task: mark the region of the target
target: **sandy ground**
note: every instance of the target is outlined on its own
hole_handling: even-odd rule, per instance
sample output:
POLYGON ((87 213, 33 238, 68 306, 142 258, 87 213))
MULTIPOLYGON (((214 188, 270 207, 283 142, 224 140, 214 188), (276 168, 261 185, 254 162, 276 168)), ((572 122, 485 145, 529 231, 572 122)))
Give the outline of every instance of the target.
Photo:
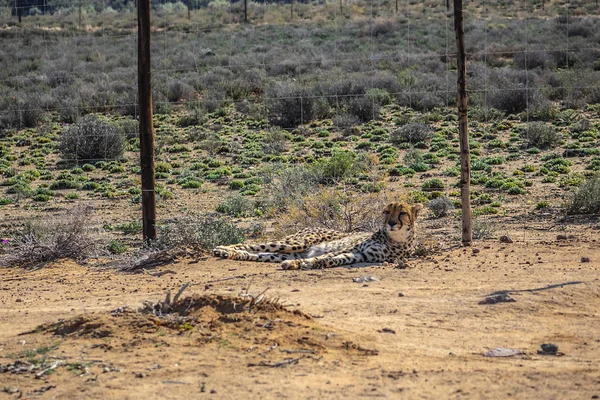
POLYGON ((600 397, 600 240, 591 236, 574 240, 502 244, 497 241, 479 242, 473 248, 456 248, 428 258, 411 261, 408 269, 396 269, 391 266, 370 266, 313 271, 281 271, 277 265, 235 262, 208 257, 197 260, 186 259, 162 268, 177 272, 159 277, 140 274, 126 274, 63 262, 32 272, 16 269, 0 271, 0 365, 4 367, 32 357, 46 358, 47 365, 63 361, 56 369, 36 380, 37 371, 19 374, 0 372, 0 398, 96 398, 107 399, 190 398, 232 399, 247 398, 458 398, 497 399, 516 398, 561 399, 591 399, 600 397), (267 295, 314 318, 310 319, 284 311, 263 315, 241 312, 242 320, 231 321, 214 311, 202 311, 203 324, 190 329, 174 329, 141 322, 134 312, 123 317, 112 317, 110 311, 128 304, 134 310, 146 300, 159 301, 167 290, 176 291, 185 282, 193 282, 186 295, 235 295, 247 291, 255 295, 268 288, 267 295), (37 326, 83 315, 98 323, 95 330, 73 333, 62 337, 43 332, 18 335, 37 326), (487 294, 501 290, 533 289, 566 282, 581 282, 545 290, 510 293, 517 302, 478 304, 487 294), (487 350, 500 347, 522 350, 523 354, 505 358, 484 357, 487 350), (555 343, 563 355, 537 355, 541 343, 555 343), (352 278, 373 275, 379 281, 357 284, 352 278), (274 363, 300 357, 297 362, 274 368, 274 363))

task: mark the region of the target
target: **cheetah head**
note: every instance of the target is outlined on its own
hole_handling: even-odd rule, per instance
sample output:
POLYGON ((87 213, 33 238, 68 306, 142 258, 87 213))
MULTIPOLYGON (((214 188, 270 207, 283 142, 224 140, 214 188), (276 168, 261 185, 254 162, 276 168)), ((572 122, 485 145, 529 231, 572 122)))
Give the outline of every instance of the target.
POLYGON ((419 211, 423 208, 422 204, 409 205, 409 204, 402 202, 397 202, 395 203, 391 203, 384 209, 385 223, 383 228, 389 237, 396 242, 409 242, 414 236, 416 229, 416 222, 419 211))

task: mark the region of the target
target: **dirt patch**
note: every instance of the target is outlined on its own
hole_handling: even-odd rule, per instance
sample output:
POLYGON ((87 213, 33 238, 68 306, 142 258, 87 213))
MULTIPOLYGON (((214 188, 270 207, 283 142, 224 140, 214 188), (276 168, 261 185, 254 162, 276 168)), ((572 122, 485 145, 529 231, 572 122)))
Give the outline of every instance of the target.
MULTIPOLYGON (((127 353, 152 353, 157 348, 167 348, 174 354, 181 354, 187 348, 201 349, 206 356, 203 362, 211 362, 213 351, 248 368, 285 368, 298 363, 309 363, 352 362, 353 358, 378 355, 378 350, 365 348, 349 340, 350 334, 320 325, 309 315, 299 310, 289 310, 281 301, 251 296, 240 297, 221 295, 193 295, 168 304, 164 301, 154 303, 146 302, 137 310, 121 307, 112 311, 79 316, 41 325, 32 330, 19 335, 23 340, 49 344, 8 356, 15 360, 0 366, 0 374, 16 377, 22 382, 19 392, 35 394, 35 385, 50 380, 54 383, 44 391, 68 385, 75 376, 93 377, 100 373, 121 372, 126 368, 116 367, 127 353), (91 361, 87 356, 90 351, 103 353, 101 357, 96 356, 91 361), (60 355, 55 352, 58 348, 69 349, 60 355)), ((154 356, 148 357, 146 369, 132 371, 135 378, 147 378, 154 369, 162 369, 161 359, 154 356)))
POLYGON ((121 308, 108 313, 101 313, 94 315, 84 315, 54 323, 42 325, 23 335, 42 334, 60 336, 67 340, 74 338, 85 338, 89 339, 106 338, 113 338, 113 347, 142 346, 145 342, 155 345, 158 332, 167 345, 172 336, 184 337, 199 346, 217 343, 229 349, 247 354, 250 364, 269 364, 268 352, 278 347, 279 351, 274 353, 324 355, 330 352, 343 351, 366 355, 376 355, 379 351, 364 348, 347 340, 342 334, 315 322, 311 316, 299 310, 288 310, 280 301, 264 299, 257 304, 255 299, 217 295, 195 295, 179 300, 170 306, 169 314, 160 313, 160 303, 147 303, 136 311, 121 308), (263 352, 254 351, 268 345, 268 351, 263 352))
POLYGON ((33 272, 2 268, 0 282, 0 365, 12 370, 0 374, 0 398, 41 395, 61 399, 84 398, 300 398, 384 397, 393 398, 503 398, 588 399, 600 394, 600 318, 600 281, 597 262, 600 258, 597 231, 584 238, 523 242, 518 235, 512 235, 514 243, 478 242, 471 248, 456 248, 410 261, 404 269, 381 265, 309 271, 282 271, 277 265, 187 257, 152 272, 174 271, 168 275, 124 274, 61 262, 33 272), (192 282, 181 301, 165 302, 165 292, 175 293, 187 282, 192 282), (485 357, 493 349, 515 349, 512 357, 485 357), (514 302, 483 302, 486 298, 506 293, 514 302), (558 346, 556 354, 538 353, 544 343, 558 346), (268 298, 281 301, 257 301, 265 288, 268 298), (365 349, 379 350, 374 357, 365 349))

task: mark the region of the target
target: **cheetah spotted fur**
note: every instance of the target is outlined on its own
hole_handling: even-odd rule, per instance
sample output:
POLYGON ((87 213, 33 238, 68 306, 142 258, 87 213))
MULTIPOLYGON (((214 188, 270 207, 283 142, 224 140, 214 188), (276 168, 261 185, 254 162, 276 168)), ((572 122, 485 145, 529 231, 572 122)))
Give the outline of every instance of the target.
POLYGON ((258 244, 241 244, 229 246, 220 246, 212 250, 213 254, 218 257, 237 260, 280 263, 283 269, 314 269, 327 268, 364 262, 396 262, 410 255, 415 242, 417 214, 424 207, 420 204, 410 205, 403 202, 396 202, 388 205, 384 210, 385 222, 381 229, 374 233, 348 234, 328 229, 316 228, 305 229, 280 241, 258 244))

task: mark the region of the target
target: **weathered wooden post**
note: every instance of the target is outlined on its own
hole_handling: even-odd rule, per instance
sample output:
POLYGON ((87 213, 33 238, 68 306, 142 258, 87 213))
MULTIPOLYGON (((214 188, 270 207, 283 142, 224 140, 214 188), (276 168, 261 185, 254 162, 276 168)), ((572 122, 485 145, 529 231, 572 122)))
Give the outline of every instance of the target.
POLYGON ((462 240, 463 244, 470 245, 472 241, 472 214, 470 202, 470 158, 467 111, 466 69, 466 55, 464 41, 464 29, 462 5, 462 0, 454 0, 454 18, 457 52, 457 96, 459 120, 460 151, 461 165, 461 173, 460 177, 461 189, 462 219, 462 240))
POLYGON ((155 186, 154 145, 153 113, 152 108, 151 64, 150 41, 150 0, 138 0, 138 86, 139 122, 140 150, 142 193, 143 237, 145 241, 156 239, 156 219, 155 186))

